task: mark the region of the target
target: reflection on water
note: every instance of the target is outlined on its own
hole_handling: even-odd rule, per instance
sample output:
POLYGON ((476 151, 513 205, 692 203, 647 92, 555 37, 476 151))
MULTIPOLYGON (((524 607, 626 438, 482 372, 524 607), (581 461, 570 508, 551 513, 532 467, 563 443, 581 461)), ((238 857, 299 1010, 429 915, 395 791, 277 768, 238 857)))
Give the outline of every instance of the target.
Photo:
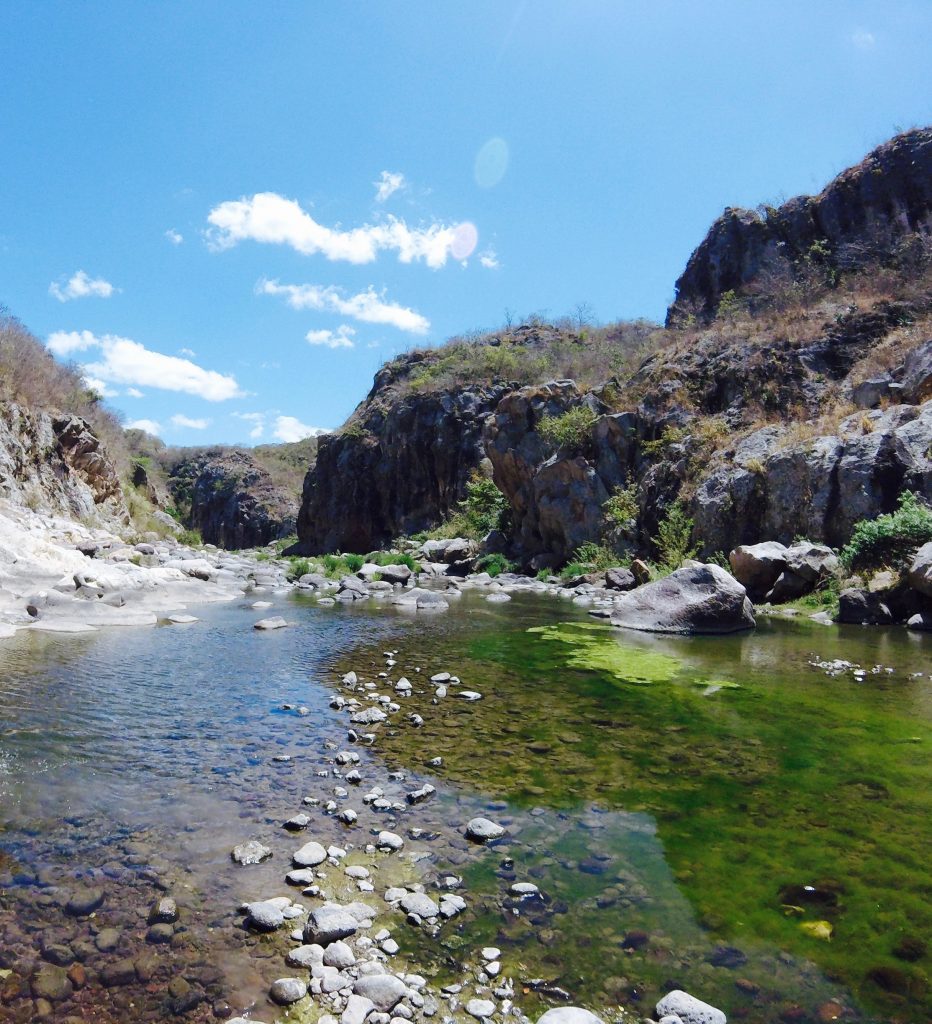
MULTIPOLYGON (((311 600, 291 599, 286 611, 295 628, 257 635, 245 607, 209 608, 195 626, 103 632, 87 636, 21 635, 0 649, 0 858, 0 885, 29 904, 38 927, 62 927, 51 882, 107 882, 121 888, 102 912, 144 942, 137 915, 155 885, 183 891, 191 932, 177 955, 204 965, 195 985, 204 999, 190 1008, 134 992, 139 1019, 239 1005, 267 985, 232 912, 238 902, 276 891, 293 843, 278 827, 320 783, 330 744, 345 744, 345 723, 327 708, 340 670, 354 669, 370 680, 384 667, 383 649, 398 648, 399 673, 452 671, 484 696, 475 704, 448 699, 432 704, 430 690, 418 685, 405 707, 424 716, 423 730, 390 725, 362 760, 432 782, 440 792, 409 819, 436 837, 422 869, 426 880, 450 869, 464 876, 471 912, 434 942, 414 930, 397 937, 440 978, 457 957, 484 944, 498 945, 517 976, 601 1005, 648 1006, 659 993, 675 984, 754 1020, 808 1019, 842 1006, 849 1019, 926 1020, 932 1009, 924 979, 929 967, 930 716, 929 640, 900 632, 764 622, 756 633, 714 638, 667 638, 612 632, 562 601, 527 596, 496 607, 469 593, 443 617, 404 619, 388 608, 318 608, 311 600), (477 851, 455 829, 479 811, 509 824, 509 835, 499 847, 477 851), (229 849, 246 838, 260 838, 276 850, 272 861, 246 873, 231 870, 229 849), (894 667, 894 673, 830 678, 809 663, 815 657, 894 667), (510 893, 513 882, 532 881, 540 893, 522 900, 510 893), (218 963, 226 969, 226 984, 209 975, 218 963)), ((17 962, 10 949, 23 939, 13 903, 0 904, 0 968, 17 962)), ((113 995, 100 1020, 132 1019, 113 995)), ((325 843, 346 835, 333 821, 317 830, 325 843)))

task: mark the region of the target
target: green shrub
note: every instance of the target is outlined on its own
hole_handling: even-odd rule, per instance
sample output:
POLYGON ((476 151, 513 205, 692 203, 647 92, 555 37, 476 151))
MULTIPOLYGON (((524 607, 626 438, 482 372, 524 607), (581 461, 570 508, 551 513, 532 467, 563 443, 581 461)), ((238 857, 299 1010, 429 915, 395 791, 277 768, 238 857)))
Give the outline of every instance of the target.
POLYGON ((686 437, 687 433, 684 429, 668 425, 664 429, 660 437, 654 440, 646 440, 641 442, 641 450, 646 456, 651 457, 663 455, 670 446, 680 442, 686 437))
POLYGON ((508 530, 510 510, 505 497, 492 480, 476 472, 466 486, 466 496, 439 526, 423 534, 423 539, 450 539, 458 536, 479 541, 493 529, 508 530))
POLYGON ((602 515, 608 525, 628 531, 636 525, 639 513, 637 484, 630 484, 624 488, 617 486, 610 497, 602 504, 602 515))
POLYGON ((304 558, 293 558, 287 574, 289 579, 293 581, 298 579, 311 571, 311 565, 308 559, 304 558))
POLYGON ((543 439, 558 448, 573 452, 577 452, 585 448, 591 440, 591 430, 597 418, 596 414, 588 406, 582 405, 557 416, 546 416, 541 419, 537 429, 543 439))
POLYGON ((400 553, 396 551, 375 551, 368 553, 365 557, 365 562, 382 566, 389 565, 403 565, 413 572, 419 572, 421 568, 419 564, 410 553, 400 553))
POLYGON ((536 574, 536 580, 545 582, 551 577, 552 573, 550 569, 540 569, 536 574))
POLYGON ((658 525, 658 535, 651 540, 658 553, 658 559, 662 567, 673 570, 681 566, 684 561, 694 557, 698 549, 690 544, 694 525, 692 518, 688 517, 681 501, 677 500, 670 505, 664 517, 658 525))
POLYGON ((364 556, 357 554, 343 554, 343 560, 350 572, 355 573, 361 569, 365 562, 364 556))
POLYGON ((587 542, 576 549, 571 560, 563 569, 560 575, 566 579, 592 572, 599 571, 619 566, 623 561, 616 553, 606 546, 591 542, 587 542))
POLYGON ((203 540, 200 531, 193 529, 186 529, 177 535, 178 542, 183 545, 193 547, 199 547, 203 546, 203 540))
POLYGON ((849 542, 840 554, 841 565, 847 572, 871 570, 887 567, 902 569, 915 551, 925 543, 932 541, 932 510, 918 499, 912 492, 905 491, 899 496, 897 509, 892 513, 879 516, 872 520, 862 520, 856 526, 849 542))
POLYGON ((496 577, 504 572, 514 572, 516 568, 515 564, 506 558, 504 555, 496 553, 483 556, 477 560, 476 565, 477 572, 487 572, 490 576, 496 577))

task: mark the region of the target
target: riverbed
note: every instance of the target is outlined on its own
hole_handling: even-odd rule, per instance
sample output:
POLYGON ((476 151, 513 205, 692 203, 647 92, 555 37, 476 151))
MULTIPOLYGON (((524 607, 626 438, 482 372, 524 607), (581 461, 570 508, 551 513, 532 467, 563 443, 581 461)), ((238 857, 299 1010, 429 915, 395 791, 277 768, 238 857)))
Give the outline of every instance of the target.
POLYGON ((206 1020, 246 1010, 272 1021, 267 986, 283 974, 283 940, 244 930, 239 903, 282 892, 292 852, 309 838, 347 850, 346 862, 368 863, 377 886, 422 882, 429 893, 454 876, 468 909, 437 930, 407 926, 401 913, 384 912, 403 962, 438 986, 460 981, 482 947, 501 948, 502 975, 515 981, 515 1000, 529 1016, 569 998, 609 1017, 649 1013, 663 992, 680 987, 744 1020, 926 1021, 932 1013, 929 972, 932 811, 932 640, 901 630, 826 627, 805 621, 762 619, 755 633, 713 638, 661 638, 615 632, 569 601, 549 594, 515 594, 508 604, 489 604, 480 592, 467 592, 444 614, 415 616, 372 602, 321 608, 313 598, 280 596, 273 610, 293 625, 265 635, 250 628, 259 614, 244 603, 203 608, 190 626, 114 629, 84 636, 20 635, 3 646, 0 705, 0 1012, 11 1019, 206 1020), (349 744, 347 713, 330 707, 334 697, 365 699, 364 683, 396 700, 402 709, 374 731, 375 742, 349 744), (179 921, 170 937, 153 943, 146 917, 154 900, 169 892, 179 903, 179 921), (41 1002, 31 978, 46 963, 76 975, 63 997, 41 1002), (464 823, 480 813, 507 828, 503 839, 481 847, 464 839, 464 823), (394 805, 426 782, 437 792, 421 803, 379 810, 361 801, 362 791, 377 784, 394 805), (385 827, 405 836, 406 852, 394 858, 365 855, 366 844, 385 827), (229 860, 232 847, 253 838, 274 854, 259 866, 239 867, 229 860), (349 748, 358 753, 361 786, 346 785, 335 755, 349 748), (101 905, 84 915, 68 911, 69 901, 89 890, 104 893, 101 905), (284 821, 303 809, 313 819, 300 839, 281 828, 284 821), (441 698, 429 677, 442 671, 459 678, 441 698), (402 675, 412 682, 410 697, 392 689, 402 675), (360 815, 351 826, 336 817, 347 806, 360 815), (527 882, 537 893, 514 896, 514 884, 527 882), (359 675, 359 689, 341 682, 350 670, 359 675))

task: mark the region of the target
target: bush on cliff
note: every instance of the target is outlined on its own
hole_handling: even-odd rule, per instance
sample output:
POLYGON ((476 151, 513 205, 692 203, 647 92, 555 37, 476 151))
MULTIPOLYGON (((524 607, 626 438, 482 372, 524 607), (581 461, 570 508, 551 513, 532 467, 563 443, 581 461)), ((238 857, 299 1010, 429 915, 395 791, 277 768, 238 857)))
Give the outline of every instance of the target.
POLYGON ((459 537, 475 540, 480 540, 493 530, 507 530, 509 507, 505 497, 492 480, 476 472, 466 485, 466 496, 444 522, 434 529, 417 535, 415 539, 448 539, 459 537))
POLYGON ((691 542, 694 525, 693 519, 687 516, 683 503, 678 500, 670 505, 664 517, 659 523, 657 535, 652 542, 657 551, 660 568, 671 571, 677 569, 687 560, 695 556, 697 549, 691 542))
POLYGON ((899 496, 897 509, 891 513, 879 516, 872 520, 863 520, 856 525, 850 541, 840 554, 841 565, 847 571, 871 571, 887 567, 902 569, 913 553, 924 544, 932 540, 932 510, 912 492, 905 491, 899 496))
POLYGON ((585 449, 591 439, 591 431, 597 417, 595 412, 587 406, 583 405, 557 416, 546 416, 542 418, 537 429, 542 438, 554 446, 565 451, 577 453, 585 449))

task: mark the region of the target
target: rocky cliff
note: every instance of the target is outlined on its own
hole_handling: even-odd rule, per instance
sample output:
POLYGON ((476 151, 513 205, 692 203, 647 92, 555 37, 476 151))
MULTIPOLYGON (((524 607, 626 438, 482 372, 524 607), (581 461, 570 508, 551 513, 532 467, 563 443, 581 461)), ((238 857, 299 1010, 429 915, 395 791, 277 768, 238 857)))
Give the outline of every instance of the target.
POLYGON ((297 488, 281 484, 247 449, 219 448, 176 450, 168 458, 168 487, 176 507, 186 525, 199 531, 204 541, 228 549, 241 549, 261 546, 294 533, 299 505, 297 488))
POLYGON ((830 184, 820 196, 792 201, 774 212, 727 217, 713 227, 680 279, 677 306, 704 314, 669 328, 604 334, 536 324, 396 360, 379 372, 372 391, 342 432, 322 442, 317 466, 306 476, 298 528, 301 551, 372 550, 397 536, 434 526, 463 498, 466 480, 481 466, 489 471, 512 511, 508 554, 537 567, 564 563, 585 542, 601 543, 654 555, 652 539, 675 501, 695 522, 694 542, 707 555, 745 543, 802 536, 836 545, 846 542, 856 521, 891 511, 904 487, 932 500, 932 250, 929 244, 932 132, 923 130, 900 135, 830 184), (819 274, 803 288, 766 295, 774 253, 793 270, 817 256, 839 272, 819 274), (722 294, 752 285, 770 302, 738 302, 719 310, 722 294), (569 413, 583 426, 567 444, 545 427, 569 413), (556 367, 579 367, 589 382, 532 375, 556 367), (623 491, 634 514, 620 526, 611 503, 623 491))
POLYGON ((299 550, 306 552, 343 551, 367 552, 389 543, 393 538, 432 527, 464 497, 466 483, 483 458, 482 431, 484 421, 510 387, 505 384, 425 394, 397 394, 392 387, 396 374, 381 375, 367 401, 344 432, 321 438, 315 468, 306 476, 298 524, 299 550))
POLYGON ((88 422, 76 416, 31 409, 14 402, 0 404, 0 495, 16 505, 79 520, 116 526, 129 524, 129 517, 117 470, 110 456, 88 422))
POLYGON ((757 210, 727 208, 692 255, 676 285, 676 298, 668 314, 668 324, 674 324, 693 314, 710 320, 726 292, 742 293, 754 287, 763 295, 817 266, 837 271, 866 266, 897 256, 909 258, 914 248, 928 245, 932 230, 932 129, 925 128, 903 133, 871 152, 861 163, 840 173, 818 196, 799 196, 777 207, 762 207, 757 210))

